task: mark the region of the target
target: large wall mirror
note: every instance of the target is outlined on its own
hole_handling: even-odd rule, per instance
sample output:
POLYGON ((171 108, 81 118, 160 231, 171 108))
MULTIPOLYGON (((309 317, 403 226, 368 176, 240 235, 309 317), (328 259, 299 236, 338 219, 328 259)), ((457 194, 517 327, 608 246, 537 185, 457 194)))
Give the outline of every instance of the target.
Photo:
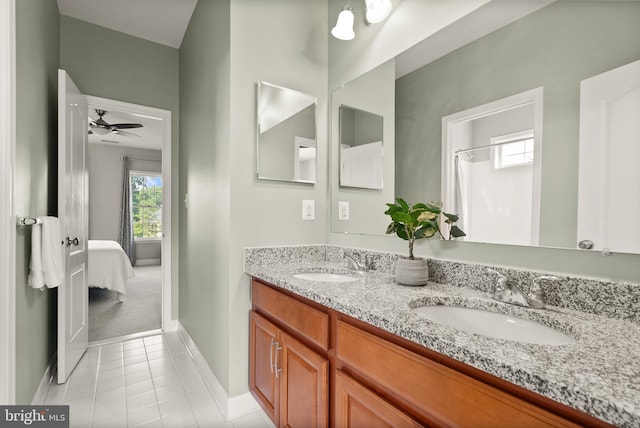
MULTIPOLYGON (((612 1, 556 2, 523 13, 506 24, 444 51, 442 45, 428 39, 395 57, 394 138, 394 194, 412 202, 443 199, 443 162, 454 170, 455 159, 443 160, 443 118, 535 90, 540 90, 540 128, 537 132, 534 124, 526 124, 519 129, 508 129, 520 118, 502 117, 496 131, 485 135, 481 141, 472 146, 456 149, 466 153, 465 158, 457 157, 459 162, 466 162, 461 169, 482 168, 480 161, 491 161, 494 168, 496 158, 501 156, 495 147, 476 151, 467 149, 495 145, 505 148, 519 147, 521 157, 534 156, 539 180, 535 216, 538 230, 533 238, 526 241, 509 240, 510 233, 501 233, 500 243, 551 247, 576 248, 578 241, 577 233, 579 169, 588 168, 580 164, 580 118, 581 82, 640 59, 640 2, 612 1), (423 59, 422 53, 430 55, 430 59, 423 59), (528 143, 532 136, 536 143, 528 143)), ((459 40, 480 26, 483 9, 479 7, 475 24, 474 12, 464 18, 464 26, 456 23, 445 29, 449 40, 459 40)), ((511 208, 502 207, 503 220, 486 218, 484 228, 496 230, 504 228, 511 208)), ((481 188, 473 193, 477 200, 496 192, 498 187, 512 184, 521 179, 511 178, 502 184, 488 183, 483 187, 493 191, 480 196, 481 188)), ((485 230, 475 242, 495 242, 496 232, 485 230)), ((372 200, 373 204, 362 204, 362 211, 384 210, 385 205, 372 200)), ((467 130, 489 126, 487 121, 466 122, 467 130)), ((384 235, 384 229, 377 225, 360 233, 384 235)), ((490 2, 485 6, 495 9, 510 7, 509 2, 490 2)), ((332 232, 357 232, 346 228, 336 229, 333 219, 339 212, 332 209, 332 232)), ((376 68, 357 78, 354 83, 380 70, 376 68)), ((505 177, 517 170, 504 168, 505 177)), ((624 109, 633 102, 619 104, 618 109, 624 109)), ((486 199, 485 204, 490 207, 499 206, 486 199)), ((333 124, 331 148, 335 148, 333 124)), ((352 214, 360 207, 351 205, 352 214)), ((385 144, 385 159, 390 150, 385 144)), ((626 193, 625 198, 639 199, 626 193)))
POLYGON ((257 179, 310 183, 315 183, 316 179, 316 97, 291 89, 264 82, 257 83, 257 179))

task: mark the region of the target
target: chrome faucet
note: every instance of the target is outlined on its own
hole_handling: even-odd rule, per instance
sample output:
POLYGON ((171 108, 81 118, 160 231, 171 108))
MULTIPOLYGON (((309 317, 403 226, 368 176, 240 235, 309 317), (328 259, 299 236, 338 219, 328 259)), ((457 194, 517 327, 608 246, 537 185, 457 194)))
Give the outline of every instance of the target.
POLYGON ((493 269, 486 269, 486 272, 498 274, 498 279, 494 289, 492 297, 497 300, 503 302, 533 308, 541 309, 546 307, 546 296, 540 285, 544 281, 560 281, 559 277, 548 275, 540 276, 534 279, 533 284, 529 292, 525 292, 517 283, 507 276, 493 269))
POLYGON ((356 253, 348 252, 344 252, 344 256, 347 261, 348 267, 355 270, 359 272, 367 272, 369 269, 369 261, 366 255, 364 257, 364 263, 359 262, 356 258, 357 257, 356 253))
POLYGON ((527 299, 527 295, 520 287, 520 286, 507 276, 493 269, 486 269, 486 272, 494 273, 499 277, 494 287, 492 297, 496 300, 507 303, 523 306, 529 306, 527 299))
POLYGON ((554 282, 560 281, 559 277, 551 275, 545 275, 537 277, 533 280, 533 285, 530 290, 528 294, 528 302, 531 307, 538 308, 546 308, 546 295, 544 291, 541 287, 541 282, 545 281, 554 282))

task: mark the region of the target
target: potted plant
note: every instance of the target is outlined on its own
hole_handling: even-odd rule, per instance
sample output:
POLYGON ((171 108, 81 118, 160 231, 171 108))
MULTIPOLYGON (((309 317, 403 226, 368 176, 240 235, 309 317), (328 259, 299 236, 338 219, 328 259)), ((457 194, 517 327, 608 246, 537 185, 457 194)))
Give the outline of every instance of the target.
POLYGON ((450 239, 465 236, 464 232, 455 224, 459 216, 442 211, 442 202, 417 203, 412 206, 401 198, 397 198, 395 203, 387 204, 388 208, 384 213, 390 216, 392 221, 387 228, 386 234, 395 234, 402 239, 409 241, 409 258, 399 258, 396 263, 396 282, 406 285, 425 285, 428 280, 427 260, 415 257, 413 252, 414 244, 417 239, 431 238, 437 234, 443 239, 450 239), (444 218, 444 222, 449 225, 449 237, 447 238, 443 235, 440 225, 441 218, 444 218))

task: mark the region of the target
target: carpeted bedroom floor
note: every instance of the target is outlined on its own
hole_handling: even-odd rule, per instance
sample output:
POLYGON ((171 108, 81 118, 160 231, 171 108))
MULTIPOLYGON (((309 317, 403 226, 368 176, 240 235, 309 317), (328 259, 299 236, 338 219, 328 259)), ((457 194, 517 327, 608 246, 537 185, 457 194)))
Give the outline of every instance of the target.
POLYGON ((115 292, 97 288, 89 288, 89 342, 150 330, 161 328, 161 266, 140 266, 134 268, 136 276, 128 280, 126 301, 122 304, 117 301, 115 292))

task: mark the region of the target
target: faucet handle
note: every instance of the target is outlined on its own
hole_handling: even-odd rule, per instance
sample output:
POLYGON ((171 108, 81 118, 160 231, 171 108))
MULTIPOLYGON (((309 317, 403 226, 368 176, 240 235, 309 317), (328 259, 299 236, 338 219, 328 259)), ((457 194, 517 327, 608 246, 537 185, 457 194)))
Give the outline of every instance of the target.
POLYGON ((533 286, 531 292, 538 291, 536 290, 541 290, 541 282, 546 281, 553 282, 557 282, 561 280, 561 278, 553 275, 543 275, 535 278, 534 278, 533 282, 533 286))
POLYGON ((533 285, 530 290, 527 296, 527 300, 530 306, 537 308, 545 308, 547 303, 546 294, 541 287, 541 282, 546 281, 552 282, 556 282, 562 279, 558 277, 553 275, 543 275, 536 277, 533 281, 533 285))
POLYGON ((500 272, 490 268, 487 268, 484 270, 488 273, 493 273, 497 275, 498 279, 496 284, 494 288, 494 291, 500 291, 504 290, 506 286, 509 281, 509 278, 505 275, 500 272))

